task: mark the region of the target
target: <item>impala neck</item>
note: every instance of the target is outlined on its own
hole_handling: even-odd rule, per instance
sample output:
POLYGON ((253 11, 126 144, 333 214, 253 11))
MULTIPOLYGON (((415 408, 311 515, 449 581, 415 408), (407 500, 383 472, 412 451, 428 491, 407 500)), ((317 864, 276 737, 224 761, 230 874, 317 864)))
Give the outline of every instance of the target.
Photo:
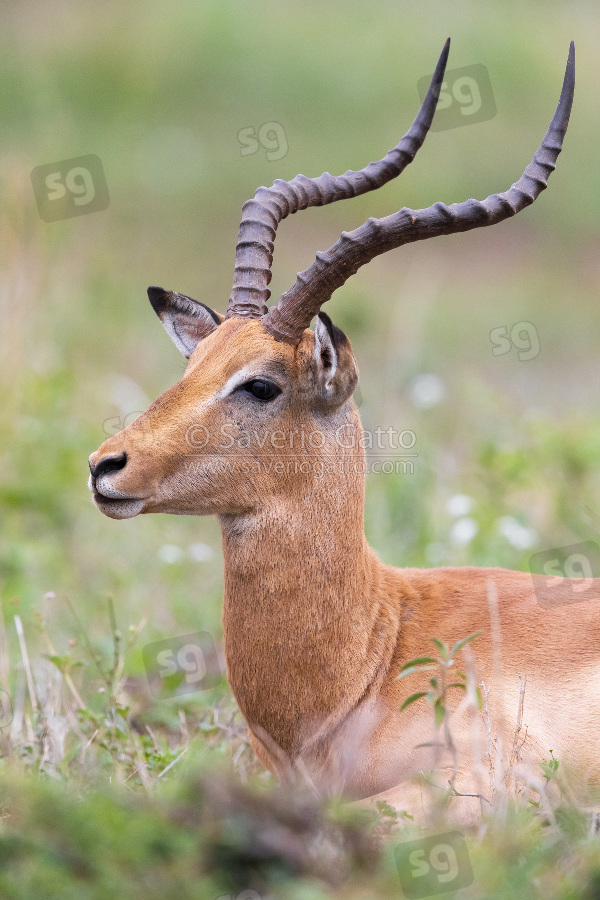
POLYGON ((225 567, 224 632, 229 681, 243 713, 251 728, 258 723, 286 754, 294 755, 309 736, 328 722, 332 725, 356 705, 395 646, 395 635, 375 628, 382 611, 376 598, 378 563, 364 537, 364 466, 356 472, 356 450, 346 456, 338 451, 338 474, 290 484, 251 515, 221 517, 225 567))

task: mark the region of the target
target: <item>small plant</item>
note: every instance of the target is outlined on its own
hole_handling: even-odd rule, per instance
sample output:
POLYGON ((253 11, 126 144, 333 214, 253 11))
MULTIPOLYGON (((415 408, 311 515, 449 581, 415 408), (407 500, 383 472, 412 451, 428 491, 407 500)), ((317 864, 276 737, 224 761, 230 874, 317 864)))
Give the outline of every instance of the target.
MULTIPOLYGON (((546 788, 554 781, 559 765, 559 760, 556 759, 553 754, 553 750, 549 750, 550 759, 541 761, 540 766, 544 780, 543 787, 536 792, 541 796, 545 793, 546 788)), ((540 809, 541 805, 541 800, 535 800, 531 797, 528 802, 530 806, 536 809, 540 809)))
POLYGON ((543 774, 547 781, 549 781, 553 778, 557 771, 559 766, 559 761, 554 757, 552 749, 550 752, 550 760, 546 760, 542 761, 541 766, 543 774))
POLYGON ((413 821, 413 816, 404 810, 397 810, 385 801, 377 801, 375 805, 378 813, 377 828, 378 833, 382 835, 390 835, 396 832, 401 826, 413 821))
MULTIPOLYGON (((454 664, 456 655, 466 645, 479 636, 482 632, 476 632, 456 642, 451 650, 444 641, 435 638, 431 639, 440 653, 439 657, 422 656, 412 659, 403 665, 397 678, 398 680, 416 671, 439 670, 439 676, 430 677, 430 690, 413 693, 402 704, 401 711, 424 696, 434 709, 436 729, 446 718, 446 699, 447 691, 451 688, 459 688, 465 692, 467 688, 467 676, 463 673, 457 673, 456 678, 461 679, 448 684, 448 671, 454 664)), ((476 687, 478 708, 481 708, 482 700, 480 690, 476 687)))
MULTIPOLYGON (((458 766, 456 746, 451 732, 447 704, 448 691, 454 687, 466 694, 469 686, 469 677, 461 672, 457 672, 454 680, 450 682, 451 675, 449 671, 454 665, 457 654, 469 643, 482 633, 476 632, 459 640, 450 648, 443 640, 431 638, 439 653, 439 657, 427 656, 417 657, 405 663, 400 670, 397 680, 417 672, 437 670, 437 674, 429 678, 430 690, 415 692, 405 699, 401 707, 401 711, 424 697, 433 709, 436 732, 443 724, 443 741, 434 740, 417 745, 419 746, 444 747, 450 752, 453 763, 453 772, 449 782, 450 789, 453 795, 459 795, 454 786, 458 770, 458 766)), ((478 710, 482 707, 482 697, 478 685, 471 684, 478 710)))

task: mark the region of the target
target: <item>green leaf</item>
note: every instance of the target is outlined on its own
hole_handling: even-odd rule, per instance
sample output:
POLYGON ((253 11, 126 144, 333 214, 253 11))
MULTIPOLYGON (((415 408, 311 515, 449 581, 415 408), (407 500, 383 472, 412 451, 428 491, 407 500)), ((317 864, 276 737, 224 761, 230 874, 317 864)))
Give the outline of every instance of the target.
POLYGON ((468 643, 478 637, 483 633, 479 631, 471 634, 468 636, 456 642, 450 652, 450 655, 453 656, 457 653, 468 643))
POLYGON ((466 692, 466 686, 464 683, 460 682, 457 682, 447 685, 447 689, 452 687, 456 687, 461 689, 466 692))
POLYGON ((425 656, 421 656, 411 660, 407 662, 401 667, 401 671, 409 667, 419 666, 425 664, 431 663, 436 664, 437 660, 431 657, 425 656))
POLYGON ((447 660, 449 655, 449 649, 446 643, 439 639, 435 638, 431 638, 432 641, 438 649, 443 660, 447 660))
POLYGON ((396 676, 396 680, 398 680, 417 671, 426 671, 435 668, 435 666, 423 666, 419 667, 415 666, 413 667, 407 668, 402 671, 396 676))
POLYGON ((398 812, 390 805, 385 801, 377 801, 376 804, 377 809, 380 815, 391 819, 394 821, 396 821, 398 817, 398 812))
POLYGON ((440 741, 428 741, 415 745, 415 749, 423 747, 443 747, 446 745, 440 741))
POLYGON ((64 674, 68 668, 71 658, 69 654, 61 656, 55 654, 43 653, 42 655, 50 661, 64 674))
POLYGON ((438 678, 433 676, 430 680, 430 684, 434 690, 438 691, 439 689, 439 685, 438 678))
POLYGON ((403 703, 400 709, 400 712, 416 701, 425 696, 427 692, 416 692, 408 697, 403 703))
POLYGON ((445 707, 441 698, 438 698, 436 701, 434 706, 435 722, 436 727, 439 727, 442 723, 445 717, 446 713, 445 707))

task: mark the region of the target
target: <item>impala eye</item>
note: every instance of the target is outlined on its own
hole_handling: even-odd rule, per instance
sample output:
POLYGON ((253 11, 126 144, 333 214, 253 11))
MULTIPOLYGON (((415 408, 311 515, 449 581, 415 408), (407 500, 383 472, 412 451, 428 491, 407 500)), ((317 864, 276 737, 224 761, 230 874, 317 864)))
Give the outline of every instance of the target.
POLYGON ((237 390, 242 390, 247 392, 257 399, 265 402, 272 400, 281 393, 281 389, 271 382, 265 380, 258 379, 247 382, 237 390))

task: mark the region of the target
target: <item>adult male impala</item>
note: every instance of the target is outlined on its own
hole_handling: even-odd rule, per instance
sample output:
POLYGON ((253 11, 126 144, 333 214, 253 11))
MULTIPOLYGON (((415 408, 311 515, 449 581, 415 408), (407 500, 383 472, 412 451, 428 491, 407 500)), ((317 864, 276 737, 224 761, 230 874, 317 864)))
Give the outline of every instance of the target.
MULTIPOLYGON (((267 310, 274 238, 279 222, 292 212, 373 191, 401 173, 423 143, 435 112, 449 49, 447 41, 423 104, 410 130, 382 160, 339 177, 297 178, 260 188, 244 206, 237 247, 233 288, 225 316, 186 296, 156 287, 148 288, 150 302, 176 345, 189 361, 184 377, 126 429, 105 441, 90 458, 90 486, 97 509, 115 520, 153 512, 219 516, 225 565, 224 630, 229 683, 248 725, 253 748, 266 766, 277 773, 299 765, 320 785, 343 782, 347 791, 360 799, 383 791, 392 800, 401 796, 393 790, 430 765, 433 750, 416 746, 431 738, 430 714, 423 704, 400 713, 402 699, 420 687, 417 676, 395 680, 404 661, 431 651, 431 635, 452 642, 475 631, 483 632, 472 646, 478 673, 490 691, 492 729, 509 757, 517 717, 520 677, 526 674, 522 753, 539 760, 550 751, 598 773, 600 756, 600 617, 593 603, 561 604, 571 596, 567 579, 553 588, 525 573, 492 568, 398 569, 382 564, 366 542, 363 529, 365 466, 355 464, 360 441, 339 440, 340 430, 363 434, 353 395, 359 375, 349 340, 320 309, 336 289, 373 257, 406 243, 501 222, 531 204, 545 187, 560 152, 570 115, 574 86, 574 49, 571 45, 560 101, 544 141, 519 181, 504 193, 448 206, 438 203, 425 210, 406 209, 343 235, 267 310), (314 333, 307 328, 316 315, 314 333)), ((456 787, 470 791, 471 739, 465 718, 453 723, 461 765, 456 787)))

